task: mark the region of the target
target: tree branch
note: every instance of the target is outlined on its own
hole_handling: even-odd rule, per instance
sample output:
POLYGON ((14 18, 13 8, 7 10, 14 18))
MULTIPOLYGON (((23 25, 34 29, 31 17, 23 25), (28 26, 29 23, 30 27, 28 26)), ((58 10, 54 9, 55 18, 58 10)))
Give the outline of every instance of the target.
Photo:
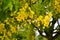
POLYGON ((39 30, 39 28, 34 25, 35 24, 31 23, 38 31, 40 35, 46 38, 46 36, 42 34, 43 32, 39 30))

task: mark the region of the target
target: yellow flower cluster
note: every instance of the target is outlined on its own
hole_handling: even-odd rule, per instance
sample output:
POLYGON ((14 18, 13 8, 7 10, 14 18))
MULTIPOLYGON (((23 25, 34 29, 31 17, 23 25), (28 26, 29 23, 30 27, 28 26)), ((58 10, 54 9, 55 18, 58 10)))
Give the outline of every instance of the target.
POLYGON ((40 15, 36 20, 37 20, 37 25, 39 28, 40 24, 42 24, 44 25, 44 27, 48 27, 50 20, 50 19, 52 15, 52 13, 51 12, 47 12, 49 13, 45 16, 40 15))
POLYGON ((37 21, 37 25, 39 28, 41 21, 42 23, 43 16, 41 15, 36 19, 37 21))
POLYGON ((22 21, 23 19, 23 21, 27 18, 28 14, 25 12, 27 7, 28 7, 28 6, 27 2, 24 7, 23 6, 21 10, 20 8, 20 12, 16 13, 19 15, 16 17, 17 21, 22 21))
POLYGON ((37 27, 41 26, 40 25, 40 22, 37 22, 37 27))
POLYGON ((4 40, 5 39, 6 40, 10 40, 10 38, 12 35, 12 33, 16 33, 16 27, 15 26, 17 25, 11 24, 11 21, 15 20, 11 18, 12 19, 6 18, 8 19, 4 20, 4 23, 0 23, 0 34, 2 34, 2 36, 0 36, 1 39, 4 40), (14 25, 14 26, 13 27, 13 25, 14 25))
POLYGON ((8 30, 7 34, 9 37, 13 34, 9 31, 8 30))
POLYGON ((55 3, 54 8, 57 13, 59 12, 60 14, 60 0, 55 0, 55 3))
POLYGON ((17 15, 19 16, 15 17, 17 18, 17 21, 22 21, 23 20, 24 21, 27 17, 29 15, 23 12, 17 15))
POLYGON ((10 31, 13 33, 17 32, 16 31, 16 27, 11 25, 10 26, 10 31))
POLYGON ((0 23, 0 32, 2 32, 4 28, 4 24, 2 23, 0 23))
POLYGON ((32 18, 33 18, 34 12, 34 10, 33 12, 29 6, 30 15, 29 13, 29 17, 32 18))
POLYGON ((1 40, 6 40, 8 37, 7 36, 9 35, 6 35, 5 24, 4 23, 0 23, 0 38, 1 40), (1 35, 1 34, 3 34, 1 35), (2 36, 2 35, 4 35, 2 36), (7 38, 6 38, 7 37, 7 38), (4 39, 5 38, 5 39, 4 39))
POLYGON ((37 21, 42 21, 43 17, 41 14, 37 19, 37 21))
POLYGON ((17 14, 19 15, 16 17, 17 21, 23 21, 28 18, 28 17, 32 19, 34 14, 34 10, 33 12, 30 7, 29 8, 28 3, 26 3, 24 7, 23 6, 21 10, 20 8, 20 10, 17 14), (28 7, 29 12, 26 12, 27 10, 28 7))
POLYGON ((3 21, 7 24, 9 24, 9 18, 7 18, 3 21))
POLYGON ((11 23, 14 24, 14 20, 15 22, 14 18, 9 18, 11 19, 7 18, 4 20, 4 24, 5 23, 10 25, 11 23))
POLYGON ((52 14, 51 12, 48 12, 48 15, 44 16, 46 17, 44 18, 42 23, 43 23, 45 27, 48 27, 52 14))
MULTIPOLYGON (((12 35, 12 33, 16 33, 16 27, 11 25, 9 25, 10 29, 7 30, 5 27, 6 24, 2 23, 0 23, 0 34, 3 34, 1 35, 0 35, 0 39, 3 40, 10 40, 10 38, 12 35)), ((7 27, 8 27, 9 26, 7 26, 7 27)))

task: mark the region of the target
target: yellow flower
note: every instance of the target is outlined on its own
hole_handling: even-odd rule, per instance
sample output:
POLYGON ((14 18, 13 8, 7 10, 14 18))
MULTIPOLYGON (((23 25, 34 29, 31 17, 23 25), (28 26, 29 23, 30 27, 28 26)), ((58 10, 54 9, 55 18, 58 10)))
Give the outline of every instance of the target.
POLYGON ((8 36, 11 36, 11 32, 9 30, 7 33, 8 36))
POLYGON ((60 11, 60 1, 58 0, 53 1, 55 2, 54 8, 56 13, 56 14, 60 13, 59 9, 60 11))
MULTIPOLYGON (((26 12, 26 8, 22 7, 24 8, 20 9, 20 11, 16 14, 18 14, 16 18, 18 22, 19 21, 25 21, 23 20, 27 19, 28 15, 26 12)), ((27 2, 26 5, 28 6, 27 2)), ((25 5, 25 7, 26 7, 26 6, 25 5)))
POLYGON ((8 36, 6 36, 8 35, 4 36, 4 40, 10 40, 8 36))
POLYGON ((28 3, 25 4, 25 10, 28 6, 28 3))
POLYGON ((11 18, 11 20, 10 20, 13 24, 14 22, 14 18, 11 18))
POLYGON ((50 21, 50 17, 47 15, 46 15, 42 22, 45 27, 48 27, 50 21))
POLYGON ((34 11, 30 10, 30 12, 33 16, 34 12, 34 11))
POLYGON ((20 10, 21 12, 25 12, 28 7, 28 3, 26 3, 25 6, 23 6, 20 10))
POLYGON ((52 15, 52 13, 50 12, 48 12, 48 16, 51 17, 52 15))
POLYGON ((31 14, 35 14, 34 11, 33 12, 29 6, 28 8, 31 14))
POLYGON ((45 23, 44 26, 47 27, 48 27, 48 24, 45 23))
POLYGON ((32 40, 35 40, 35 36, 32 36, 32 40))
POLYGON ((15 13, 13 12, 9 15, 11 16, 15 16, 15 13))
POLYGON ((17 21, 22 21, 23 19, 23 22, 26 18, 27 20, 28 14, 24 13, 21 13, 16 17, 17 21))
POLYGON ((38 28, 40 26, 40 22, 38 22, 37 25, 38 28))
POLYGON ((41 21, 43 18, 44 17, 40 15, 37 19, 37 21, 41 21))
POLYGON ((12 33, 16 32, 16 27, 11 25, 10 28, 12 29, 10 29, 12 33))
POLYGON ((45 19, 43 20, 49 21, 50 19, 50 17, 49 16, 45 16, 45 19))
POLYGON ((32 23, 34 23, 34 20, 32 20, 32 23))
POLYGON ((58 5, 60 3, 56 0, 55 1, 55 5, 58 5))
POLYGON ((8 18, 5 20, 3 21, 7 24, 11 24, 9 22, 9 18, 8 18))
POLYGON ((20 14, 16 17, 17 19, 17 21, 21 21, 24 20, 24 16, 20 14))
POLYGON ((4 37, 7 32, 7 30, 5 29, 3 31, 4 33, 4 37))
POLYGON ((4 28, 4 24, 2 23, 0 23, 0 32, 2 32, 4 28))
POLYGON ((33 18, 34 13, 35 15, 34 11, 32 11, 30 7, 28 8, 30 12, 29 17, 32 18, 33 18))
POLYGON ((31 15, 30 13, 29 18, 31 18, 32 20, 33 17, 32 13, 31 15))
POLYGON ((48 27, 49 23, 50 22, 45 21, 44 24, 45 27, 48 27))

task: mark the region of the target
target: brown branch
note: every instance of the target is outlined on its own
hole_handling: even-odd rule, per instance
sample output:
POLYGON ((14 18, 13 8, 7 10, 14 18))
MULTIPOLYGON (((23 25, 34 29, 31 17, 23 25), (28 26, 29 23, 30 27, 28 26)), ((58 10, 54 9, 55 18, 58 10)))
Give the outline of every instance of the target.
POLYGON ((36 27, 33 23, 31 23, 38 31, 40 35, 46 38, 46 36, 41 33, 44 33, 40 30, 38 29, 40 28, 36 27))
POLYGON ((40 28, 34 27, 37 28, 38 31, 41 36, 46 37, 46 36, 41 34, 44 33, 38 29, 40 28))

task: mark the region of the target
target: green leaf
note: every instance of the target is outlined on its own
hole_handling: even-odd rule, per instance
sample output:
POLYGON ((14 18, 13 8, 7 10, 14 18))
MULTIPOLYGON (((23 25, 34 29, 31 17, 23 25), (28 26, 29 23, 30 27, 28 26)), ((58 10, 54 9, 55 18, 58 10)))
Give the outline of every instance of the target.
POLYGON ((16 0, 12 2, 14 2, 14 10, 17 11, 18 11, 19 7, 19 2, 20 1, 16 0))
POLYGON ((2 4, 3 10, 6 10, 9 6, 9 5, 11 2, 11 0, 4 0, 2 4))

